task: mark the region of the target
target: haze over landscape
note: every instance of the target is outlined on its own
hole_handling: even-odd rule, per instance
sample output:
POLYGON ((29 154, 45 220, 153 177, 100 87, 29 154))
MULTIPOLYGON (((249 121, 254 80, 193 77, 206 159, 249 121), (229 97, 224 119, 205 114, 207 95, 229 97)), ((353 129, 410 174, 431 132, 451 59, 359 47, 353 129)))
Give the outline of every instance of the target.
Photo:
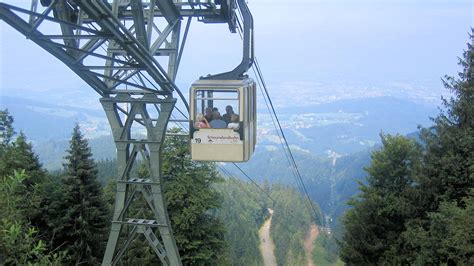
MULTIPOLYGON (((442 86, 441 79, 445 74, 454 75, 459 69, 456 64, 467 38, 467 33, 472 22, 472 1, 466 1, 366 1, 264 1, 248 1, 255 20, 256 54, 277 111, 282 118, 285 128, 298 130, 292 115, 313 115, 312 122, 306 128, 344 122, 356 123, 363 116, 369 116, 363 106, 363 99, 350 114, 332 109, 329 120, 314 114, 319 105, 346 100, 393 97, 430 111, 420 114, 419 120, 410 122, 410 128, 402 127, 399 133, 406 134, 416 130, 417 124, 425 125, 429 123, 425 115, 434 116, 441 101, 441 96, 450 94, 442 86)), ((96 93, 69 69, 32 42, 27 40, 3 22, 0 27, 2 37, 0 78, 2 107, 9 107, 16 119, 18 128, 24 131, 33 142, 48 140, 46 130, 32 129, 28 118, 32 113, 46 115, 40 123, 46 128, 55 126, 48 121, 62 120, 66 125, 70 121, 70 127, 77 122, 84 126, 86 137, 96 137, 108 134, 109 130, 96 93)), ((229 34, 226 25, 193 22, 177 79, 178 86, 185 92, 192 82, 200 76, 230 69, 240 61, 241 41, 237 34, 229 34)), ((259 95, 259 133, 265 135, 272 128, 265 125, 267 112, 259 95)), ((55 132, 51 137, 67 139, 69 135, 67 126, 64 133, 55 132)), ((376 134, 387 129, 377 125, 370 129, 376 134)), ((29 1, 12 1, 17 5, 28 6, 29 1)), ((393 124, 388 132, 394 132, 399 125, 393 124)))
MULTIPOLYGON (((472 18, 472 1, 373 1, 248 1, 255 20, 256 54, 277 111, 293 149, 319 156, 331 158, 367 150, 380 142, 379 132, 407 134, 416 131, 418 125, 429 126, 429 118, 437 114, 442 95, 449 96, 449 92, 442 87, 441 79, 445 74, 452 75, 458 71, 457 59, 464 48, 472 18)), ((1 106, 10 110, 18 130, 22 130, 39 149, 40 158, 50 170, 61 166, 62 153, 49 154, 40 147, 51 145, 51 141, 63 141, 63 150, 74 123, 79 123, 87 137, 92 138, 110 135, 110 129, 95 92, 63 64, 2 22, 1 65, 1 106)), ((200 76, 230 69, 241 60, 240 36, 228 32, 227 26, 193 22, 177 79, 178 86, 185 92, 192 82, 200 76)), ((271 151, 279 151, 279 140, 260 94, 259 96, 259 147, 271 151)), ((114 157, 113 145, 108 152, 95 152, 105 157, 114 157)), ((27 5, 30 1, 12 1, 17 4, 27 5)))
MULTIPOLYGON (((325 227, 338 228, 338 219, 348 207, 346 202, 358 192, 358 181, 365 183, 366 174, 363 169, 371 163, 370 153, 381 146, 380 133, 407 135, 416 138, 419 126, 428 127, 434 123, 430 118, 439 114, 443 97, 448 98, 452 96, 440 80, 446 75, 455 76, 461 69, 457 63, 466 47, 471 29, 474 25, 474 3, 470 0, 388 0, 384 1, 366 0, 357 1, 347 0, 248 0, 255 22, 256 56, 280 121, 312 199, 319 205, 322 219, 327 216, 325 227)), ((14 30, 2 21, 0 29, 0 111, 7 108, 15 120, 14 126, 17 132, 24 132, 44 166, 51 171, 59 170, 64 162, 64 155, 74 124, 78 123, 90 143, 95 160, 115 159, 115 148, 107 119, 98 100, 99 95, 62 63, 14 30)), ((179 88, 187 95, 189 86, 201 76, 218 73, 232 69, 241 60, 241 41, 239 35, 229 33, 227 25, 202 23, 193 20, 176 81, 179 88)), ((239 165, 261 184, 266 182, 296 186, 281 146, 281 142, 261 93, 258 91, 258 141, 255 155, 250 161, 239 165)), ((3 1, 12 4, 27 7, 31 1, 3 1)), ((239 171, 231 168, 230 173, 239 176, 239 171)), ((249 75, 255 78, 255 73, 250 69, 249 75)), ((229 186, 222 191, 233 191, 229 186)), ((282 193, 279 188, 272 192, 282 193)), ((99 180, 104 183, 110 180, 99 180)))
MULTIPOLYGON (((292 102, 306 98, 306 105, 346 98, 382 96, 404 97, 439 104, 439 96, 445 93, 439 79, 446 74, 453 75, 458 71, 457 58, 465 47, 466 37, 472 22, 472 1, 432 1, 428 0, 406 1, 330 1, 256 1, 248 1, 255 20, 256 54, 271 93, 278 105, 292 106, 292 102)), ((0 27, 3 41, 1 45, 1 86, 3 95, 34 99, 39 99, 44 102, 100 109, 96 94, 78 77, 64 65, 32 42, 27 40, 3 22, 0 27)), ((178 86, 184 91, 200 76, 233 68, 239 62, 241 55, 241 42, 238 34, 229 33, 226 25, 193 22, 177 79, 178 86)), ((4 1, 27 7, 30 1, 4 1)))
MULTIPOLYGON (((472 20, 472 1, 355 1, 280 1, 248 1, 255 20, 256 54, 277 112, 295 147, 303 150, 321 153, 335 151, 342 154, 372 146, 379 142, 378 136, 380 132, 407 134, 416 131, 417 125, 430 125, 429 117, 436 114, 443 95, 448 96, 449 92, 442 87, 441 79, 445 74, 452 75, 458 71, 457 60, 464 46, 472 20), (390 106, 391 112, 385 109, 384 101, 400 102, 400 106, 390 106), (330 137, 339 138, 339 143, 332 141, 323 148, 318 146, 330 137), (342 140, 348 146, 347 150, 340 144, 342 140), (338 130, 333 128, 339 126, 339 136, 334 136, 338 130), (354 143, 362 147, 355 150, 354 143), (356 129, 361 127, 365 134, 356 129)), ((0 26, 3 41, 1 45, 1 106, 9 109, 16 119, 17 128, 24 131, 34 143, 68 139, 73 124, 79 122, 88 138, 110 135, 110 130, 96 94, 92 89, 64 65, 32 42, 27 40, 3 22, 0 26)), ((193 81, 200 76, 230 69, 239 62, 241 54, 239 35, 229 33, 226 25, 193 22, 177 79, 178 86, 185 92, 193 81)), ((264 143, 278 141, 263 101, 259 94, 259 139, 264 143)), ((12 1, 17 5, 28 6, 29 1, 12 1)))

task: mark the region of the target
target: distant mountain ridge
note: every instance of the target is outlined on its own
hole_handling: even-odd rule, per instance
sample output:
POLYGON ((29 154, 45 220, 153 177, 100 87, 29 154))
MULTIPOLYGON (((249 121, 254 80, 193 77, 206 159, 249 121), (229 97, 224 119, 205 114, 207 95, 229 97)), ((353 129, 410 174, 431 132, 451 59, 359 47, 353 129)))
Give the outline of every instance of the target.
MULTIPOLYGON (((40 160, 44 167, 50 170, 57 170, 61 168, 64 161, 63 157, 66 155, 66 151, 69 147, 69 140, 64 139, 58 140, 51 139, 49 140, 35 143, 34 148, 35 152, 39 155, 40 160)), ((95 160, 100 160, 111 159, 116 157, 116 148, 113 139, 111 135, 105 135, 107 136, 102 136, 88 140, 91 149, 95 160)))
MULTIPOLYGON (((343 100, 311 106, 295 106, 276 109, 287 138, 293 149, 312 154, 335 158, 345 155, 366 150, 379 143, 379 132, 407 134, 414 131, 419 124, 426 126, 432 122, 428 118, 437 114, 437 108, 423 103, 416 103, 409 100, 390 97, 378 97, 374 98, 343 100)), ((2 96, 0 109, 8 108, 10 113, 15 119, 14 126, 17 131, 23 131, 33 143, 45 166, 51 169, 60 166, 58 162, 62 157, 63 151, 67 145, 74 124, 79 123, 84 134, 91 140, 99 138, 96 145, 92 145, 94 153, 97 158, 111 158, 115 156, 115 149, 110 133, 110 128, 103 110, 90 109, 64 106, 35 100, 2 96), (96 146, 105 146, 102 148, 93 148, 96 146)), ((259 149, 276 150, 281 145, 269 115, 264 112, 258 112, 258 143, 259 149)))
MULTIPOLYGON (((324 213, 336 217, 346 208, 345 203, 350 196, 357 192, 357 180, 364 181, 366 176, 362 168, 370 163, 370 151, 380 143, 379 132, 407 134, 416 131, 418 125, 427 126, 431 124, 429 116, 435 116, 438 111, 436 107, 407 100, 390 97, 378 97, 375 98, 343 100, 313 106, 277 108, 277 112, 287 138, 295 155, 297 163, 311 197, 319 203, 324 213)), ((62 106, 18 98, 2 97, 2 109, 8 108, 15 121, 14 125, 17 131, 23 131, 29 139, 33 141, 34 147, 45 167, 51 170, 60 169, 74 123, 79 123, 89 141, 95 159, 115 158, 115 147, 105 115, 102 110, 93 110, 82 108, 62 106)), ((281 147, 280 141, 268 114, 260 112, 258 118, 258 141, 256 153, 248 163, 241 164, 242 168, 258 181, 267 181, 296 185, 281 147)), ((239 175, 238 171, 234 171, 235 175, 239 175)))
POLYGON ((87 137, 92 138, 110 134, 110 128, 108 124, 103 110, 97 110, 47 103, 40 100, 33 100, 29 99, 5 96, 2 95, 0 109, 8 108, 9 112, 14 118, 14 126, 17 132, 23 131, 29 139, 35 143, 53 140, 65 140, 70 138, 75 123, 79 123, 83 132, 87 137))
MULTIPOLYGON (((379 143, 379 136, 381 132, 392 134, 398 133, 405 134, 416 131, 418 126, 429 126, 431 122, 430 118, 437 114, 438 110, 435 106, 422 103, 417 103, 404 99, 389 97, 379 97, 375 98, 342 100, 331 103, 312 106, 285 108, 277 109, 281 123, 285 130, 285 134, 290 143, 305 151, 315 154, 349 154, 365 150, 379 143)), ((259 136, 259 145, 278 145, 278 140, 275 131, 273 130, 259 136)), ((270 123, 269 118, 263 116, 263 122, 270 123)))

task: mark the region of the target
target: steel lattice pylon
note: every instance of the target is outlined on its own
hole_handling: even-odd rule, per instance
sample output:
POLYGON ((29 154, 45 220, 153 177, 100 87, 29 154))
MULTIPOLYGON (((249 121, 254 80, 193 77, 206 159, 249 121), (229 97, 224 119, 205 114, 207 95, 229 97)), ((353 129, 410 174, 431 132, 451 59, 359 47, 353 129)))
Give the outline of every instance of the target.
POLYGON ((173 97, 173 92, 177 92, 185 104, 186 100, 174 83, 190 23, 193 16, 206 23, 228 23, 232 32, 236 32, 236 0, 115 0, 111 1, 99 0, 32 0, 29 9, 0 3, 0 18, 64 63, 102 96, 100 100, 110 124, 117 149, 118 172, 114 214, 106 250, 102 265, 109 265, 118 263, 130 243, 139 234, 141 233, 164 265, 182 265, 173 235, 164 199, 161 170, 161 152, 167 126, 177 99, 173 97), (153 214, 153 219, 135 218, 126 217, 127 211, 133 200, 141 194, 146 203, 153 214), (149 178, 133 177, 131 169, 139 156, 149 172, 149 178), (187 18, 183 39, 181 36, 183 18, 187 18), (124 237, 120 234, 126 226, 129 233, 124 237), (133 133, 137 131, 146 133, 144 137, 133 133))

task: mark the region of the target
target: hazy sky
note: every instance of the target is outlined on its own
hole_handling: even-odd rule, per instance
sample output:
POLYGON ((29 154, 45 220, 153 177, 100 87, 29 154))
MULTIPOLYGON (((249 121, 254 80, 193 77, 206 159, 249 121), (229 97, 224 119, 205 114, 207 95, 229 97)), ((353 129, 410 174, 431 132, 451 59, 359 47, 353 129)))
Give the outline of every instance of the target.
MULTIPOLYGON (((255 22, 256 55, 271 89, 278 95, 283 93, 281 83, 290 84, 304 82, 311 84, 327 83, 380 85, 397 82, 426 86, 441 87, 440 78, 445 74, 454 75, 458 69, 457 59, 465 48, 470 29, 474 24, 473 0, 447 0, 443 1, 417 0, 383 0, 376 1, 338 0, 334 1, 300 0, 248 0, 255 22)), ((2 96, 7 95, 36 98, 41 95, 57 100, 63 97, 73 97, 78 90, 82 91, 81 97, 96 100, 95 92, 59 61, 25 38, 2 21, 0 25, 0 86, 2 96)), ((194 22, 191 29, 176 83, 185 91, 192 81, 203 75, 231 70, 241 59, 240 37, 227 31, 227 25, 213 25, 194 22)), ((26 4, 30 1, 3 1, 9 3, 26 4)))

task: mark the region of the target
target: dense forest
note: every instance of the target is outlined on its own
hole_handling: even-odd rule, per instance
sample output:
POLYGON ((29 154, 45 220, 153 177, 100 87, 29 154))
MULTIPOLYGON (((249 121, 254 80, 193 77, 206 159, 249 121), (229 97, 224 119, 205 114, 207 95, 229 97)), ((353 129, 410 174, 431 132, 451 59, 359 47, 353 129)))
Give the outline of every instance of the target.
MULTIPOLYGON (((0 207, 3 214, 0 224, 0 262, 7 265, 26 264, 100 264, 103 255, 113 209, 116 172, 116 160, 102 160, 95 162, 88 143, 77 125, 74 127, 68 149, 64 156, 65 163, 60 170, 49 172, 43 169, 24 134, 14 132, 13 117, 4 109, 0 114, 1 131, 0 162, 0 207)), ((271 234, 275 244, 275 253, 278 265, 302 264, 307 260, 303 248, 303 241, 311 224, 321 225, 323 219, 318 205, 314 203, 316 214, 308 207, 309 202, 297 191, 291 187, 263 182, 260 186, 240 180, 230 175, 224 178, 219 173, 215 163, 196 163, 190 160, 186 139, 178 137, 168 137, 163 153, 164 157, 163 170, 166 198, 174 232, 183 263, 187 264, 250 265, 263 265, 259 247, 258 229, 269 216, 269 208, 274 210, 271 234)), ((132 242, 123 259, 123 263, 131 265, 155 264, 159 262, 143 239, 137 238, 132 242)), ((327 264, 335 263, 337 259, 336 250, 318 242, 317 253, 323 251, 327 264)), ((133 203, 129 215, 144 217, 150 215, 144 203, 137 199, 133 203)), ((132 169, 132 175, 146 177, 147 173, 142 164, 132 169)), ((328 235, 330 243, 335 243, 334 239, 328 235)))
POLYGON ((444 111, 433 119, 434 125, 428 128, 421 128, 419 139, 411 139, 398 135, 381 135, 383 146, 380 150, 373 152, 371 165, 365 169, 368 173, 367 184, 360 184, 360 194, 349 203, 352 207, 343 218, 345 231, 341 240, 341 256, 346 263, 361 265, 392 264, 401 265, 474 265, 474 98, 474 46, 470 43, 459 63, 463 69, 458 78, 446 76, 443 80, 445 87, 451 91, 453 95, 451 99, 444 99, 444 111))
MULTIPOLYGON (((370 150, 343 156, 336 159, 324 157, 297 151, 293 151, 296 160, 310 197, 312 199, 319 204, 323 213, 334 218, 330 226, 336 226, 337 219, 347 208, 346 202, 352 196, 357 193, 358 188, 356 180, 364 181, 366 174, 363 169, 366 165, 370 164, 370 150)), ((280 151, 271 152, 267 151, 257 150, 253 159, 240 167, 246 172, 251 173, 258 181, 263 182, 266 180, 271 183, 277 183, 297 187, 295 180, 288 166, 288 161, 284 153, 280 151), (261 165, 270 165, 273 167, 261 167, 261 165)), ((239 172, 230 167, 229 168, 235 175, 239 176, 239 172)))

